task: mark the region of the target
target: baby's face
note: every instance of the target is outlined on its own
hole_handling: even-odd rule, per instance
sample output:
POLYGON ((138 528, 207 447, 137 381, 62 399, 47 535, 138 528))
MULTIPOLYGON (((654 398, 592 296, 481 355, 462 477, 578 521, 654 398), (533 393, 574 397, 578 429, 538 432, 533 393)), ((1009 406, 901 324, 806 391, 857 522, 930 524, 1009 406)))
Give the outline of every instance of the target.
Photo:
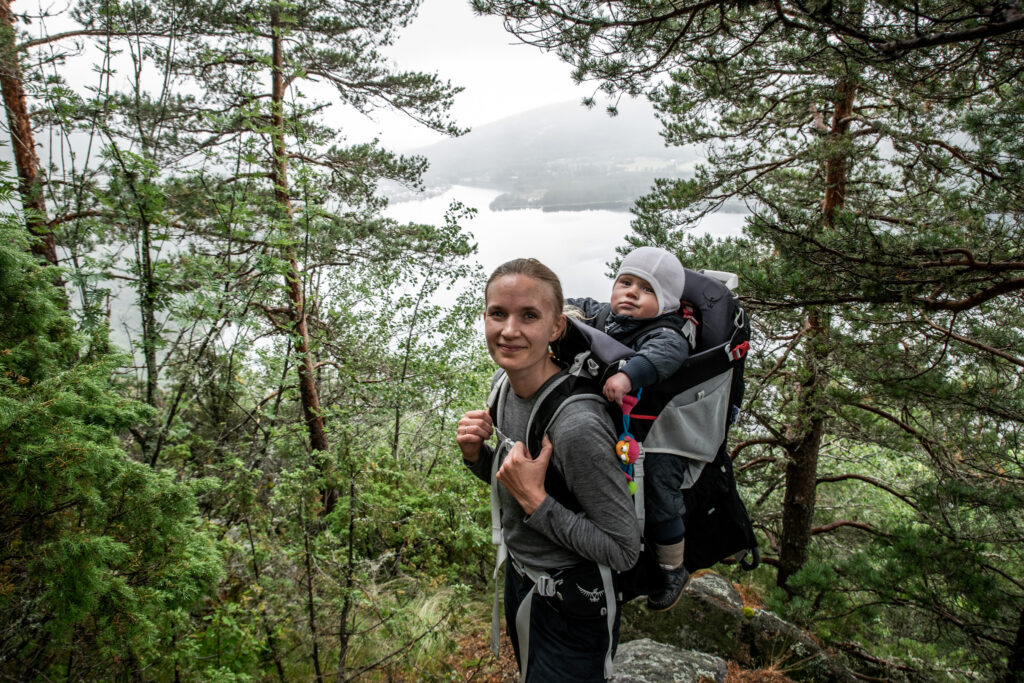
POLYGON ((632 274, 622 274, 614 283, 610 303, 612 311, 617 314, 633 318, 652 318, 657 316, 660 310, 655 293, 649 282, 632 274))

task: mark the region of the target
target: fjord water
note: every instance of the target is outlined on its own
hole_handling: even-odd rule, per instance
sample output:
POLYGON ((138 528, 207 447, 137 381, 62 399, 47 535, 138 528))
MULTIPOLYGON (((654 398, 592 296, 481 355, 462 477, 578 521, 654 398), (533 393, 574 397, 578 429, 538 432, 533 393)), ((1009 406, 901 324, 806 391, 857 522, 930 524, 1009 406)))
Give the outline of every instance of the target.
MULTIPOLYGON (((477 209, 476 217, 464 224, 478 246, 476 260, 487 274, 506 260, 519 257, 534 257, 551 267, 560 277, 566 297, 589 296, 606 301, 610 288, 607 263, 615 257, 615 248, 625 243, 624 237, 630 233, 631 213, 603 210, 545 212, 539 209, 492 211, 487 207, 501 191, 463 186, 454 186, 442 194, 421 200, 391 203, 386 212, 388 216, 402 222, 441 224, 446 210, 453 200, 477 209)), ((699 229, 716 237, 740 234, 744 215, 721 213, 706 217, 699 229)))

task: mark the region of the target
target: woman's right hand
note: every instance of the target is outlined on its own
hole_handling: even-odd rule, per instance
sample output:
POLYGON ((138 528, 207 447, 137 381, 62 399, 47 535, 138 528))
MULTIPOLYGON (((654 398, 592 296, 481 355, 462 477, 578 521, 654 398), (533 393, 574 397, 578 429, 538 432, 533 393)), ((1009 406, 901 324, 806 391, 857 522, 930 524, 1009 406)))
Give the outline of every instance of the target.
POLYGON ((465 413, 459 421, 456 440, 462 452, 464 460, 468 462, 476 462, 479 458, 482 444, 490 438, 493 432, 492 421, 488 410, 473 410, 465 413))
POLYGON ((547 497, 544 483, 552 452, 552 443, 546 434, 542 441, 541 450, 536 459, 532 457, 524 443, 518 441, 511 449, 497 472, 497 478, 520 504, 527 515, 532 515, 547 497))

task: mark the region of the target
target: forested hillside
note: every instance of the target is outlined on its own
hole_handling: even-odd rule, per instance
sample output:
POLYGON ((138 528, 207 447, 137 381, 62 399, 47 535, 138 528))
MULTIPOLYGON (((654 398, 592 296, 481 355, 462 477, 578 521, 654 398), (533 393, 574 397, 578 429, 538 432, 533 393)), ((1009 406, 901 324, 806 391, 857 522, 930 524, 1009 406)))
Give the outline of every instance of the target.
POLYGON ((490 206, 492 210, 540 208, 546 211, 588 210, 602 209, 628 211, 637 198, 645 194, 657 177, 675 178, 690 177, 700 151, 693 147, 666 146, 651 104, 643 99, 622 101, 612 112, 581 107, 578 101, 549 105, 475 128, 464 136, 446 139, 416 151, 427 159, 430 165, 424 179, 428 186, 465 185, 503 190, 490 206))
MULTIPOLYGON (((0 672, 10 680, 452 680, 484 663, 458 660, 459 640, 486 628, 492 555, 487 490, 463 468, 451 433, 461 413, 482 403, 493 367, 475 330, 482 288, 462 205, 453 205, 442 225, 401 224, 382 216, 384 182, 420 189, 426 160, 347 140, 329 105, 363 112, 396 108, 437 132, 462 133, 448 113, 459 90, 439 76, 389 62, 384 50, 413 17, 417 1, 292 0, 71 2, 69 8, 0 2, 0 85, 6 109, 0 236, 0 672), (126 325, 111 318, 114 296, 129 312, 126 325)), ((660 180, 639 200, 623 250, 647 243, 673 249, 688 267, 735 271, 754 329, 743 412, 733 431, 732 459, 762 546, 763 565, 753 573, 717 567, 825 644, 891 679, 1020 681, 1024 670, 1024 64, 1024 14, 1016 3, 886 2, 565 3, 473 0, 479 11, 500 15, 517 38, 555 52, 612 104, 623 94, 650 99, 671 145, 705 150, 693 174, 660 180), (751 210, 743 237, 716 242, 685 230, 729 201, 751 210)), ((799 677, 801 661, 782 651, 763 665, 799 677)))

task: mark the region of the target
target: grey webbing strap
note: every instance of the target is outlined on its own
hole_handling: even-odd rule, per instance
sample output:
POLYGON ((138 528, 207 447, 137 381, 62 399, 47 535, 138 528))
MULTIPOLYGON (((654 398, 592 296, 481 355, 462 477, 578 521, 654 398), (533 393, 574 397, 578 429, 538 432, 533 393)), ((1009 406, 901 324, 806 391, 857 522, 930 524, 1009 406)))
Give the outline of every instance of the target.
POLYGON ((500 642, 500 626, 499 589, 498 576, 501 566, 504 562, 507 556, 507 548, 503 542, 497 547, 495 568, 492 577, 495 584, 492 611, 491 636, 491 650, 495 656, 499 656, 500 642))
POLYGON ((521 683, 526 683, 529 660, 530 624, 532 609, 532 598, 535 593, 545 597, 551 597, 556 594, 557 586, 555 581, 545 572, 533 569, 516 561, 514 557, 510 560, 515 566, 519 570, 533 581, 533 585, 520 604, 515 617, 517 637, 519 643, 521 675, 520 679, 521 683))
MULTIPOLYGON (((500 508, 500 501, 498 493, 496 476, 503 449, 509 448, 513 445, 507 438, 503 439, 496 425, 494 425, 497 443, 493 454, 490 479, 491 489, 491 516, 492 544, 497 545, 503 544, 503 539, 501 531, 500 508)), ((502 373, 498 378, 494 387, 488 399, 488 411, 492 406, 496 406, 496 419, 499 424, 503 421, 504 401, 508 388, 508 376, 502 373)))
POLYGON ((520 677, 520 682, 525 683, 528 669, 529 659, 529 627, 532 609, 532 598, 536 588, 535 583, 520 604, 515 617, 517 636, 519 641, 520 663, 521 676, 520 677))
POLYGON ((608 565, 600 564, 598 566, 604 587, 606 602, 606 613, 608 632, 608 647, 605 654, 604 671, 604 675, 606 679, 611 677, 614 673, 613 666, 613 634, 616 612, 616 597, 611 569, 608 565))
MULTIPOLYGON (((495 584, 492 611, 491 638, 491 648, 496 657, 499 653, 500 620, 498 575, 507 555, 507 549, 502 535, 500 501, 498 493, 496 476, 503 449, 510 447, 507 439, 503 440, 498 436, 498 442, 493 454, 490 479, 492 544, 496 546, 496 558, 492 578, 495 584)), ((488 399, 487 409, 496 406, 499 423, 503 409, 504 398, 508 385, 507 375, 502 373, 497 379, 488 399)))
POLYGON ((633 464, 634 471, 633 476, 636 486, 636 492, 633 497, 635 513, 637 517, 640 529, 643 530, 645 525, 644 494, 644 483, 645 473, 644 469, 645 457, 645 452, 642 443, 638 442, 639 452, 637 459, 633 464))

